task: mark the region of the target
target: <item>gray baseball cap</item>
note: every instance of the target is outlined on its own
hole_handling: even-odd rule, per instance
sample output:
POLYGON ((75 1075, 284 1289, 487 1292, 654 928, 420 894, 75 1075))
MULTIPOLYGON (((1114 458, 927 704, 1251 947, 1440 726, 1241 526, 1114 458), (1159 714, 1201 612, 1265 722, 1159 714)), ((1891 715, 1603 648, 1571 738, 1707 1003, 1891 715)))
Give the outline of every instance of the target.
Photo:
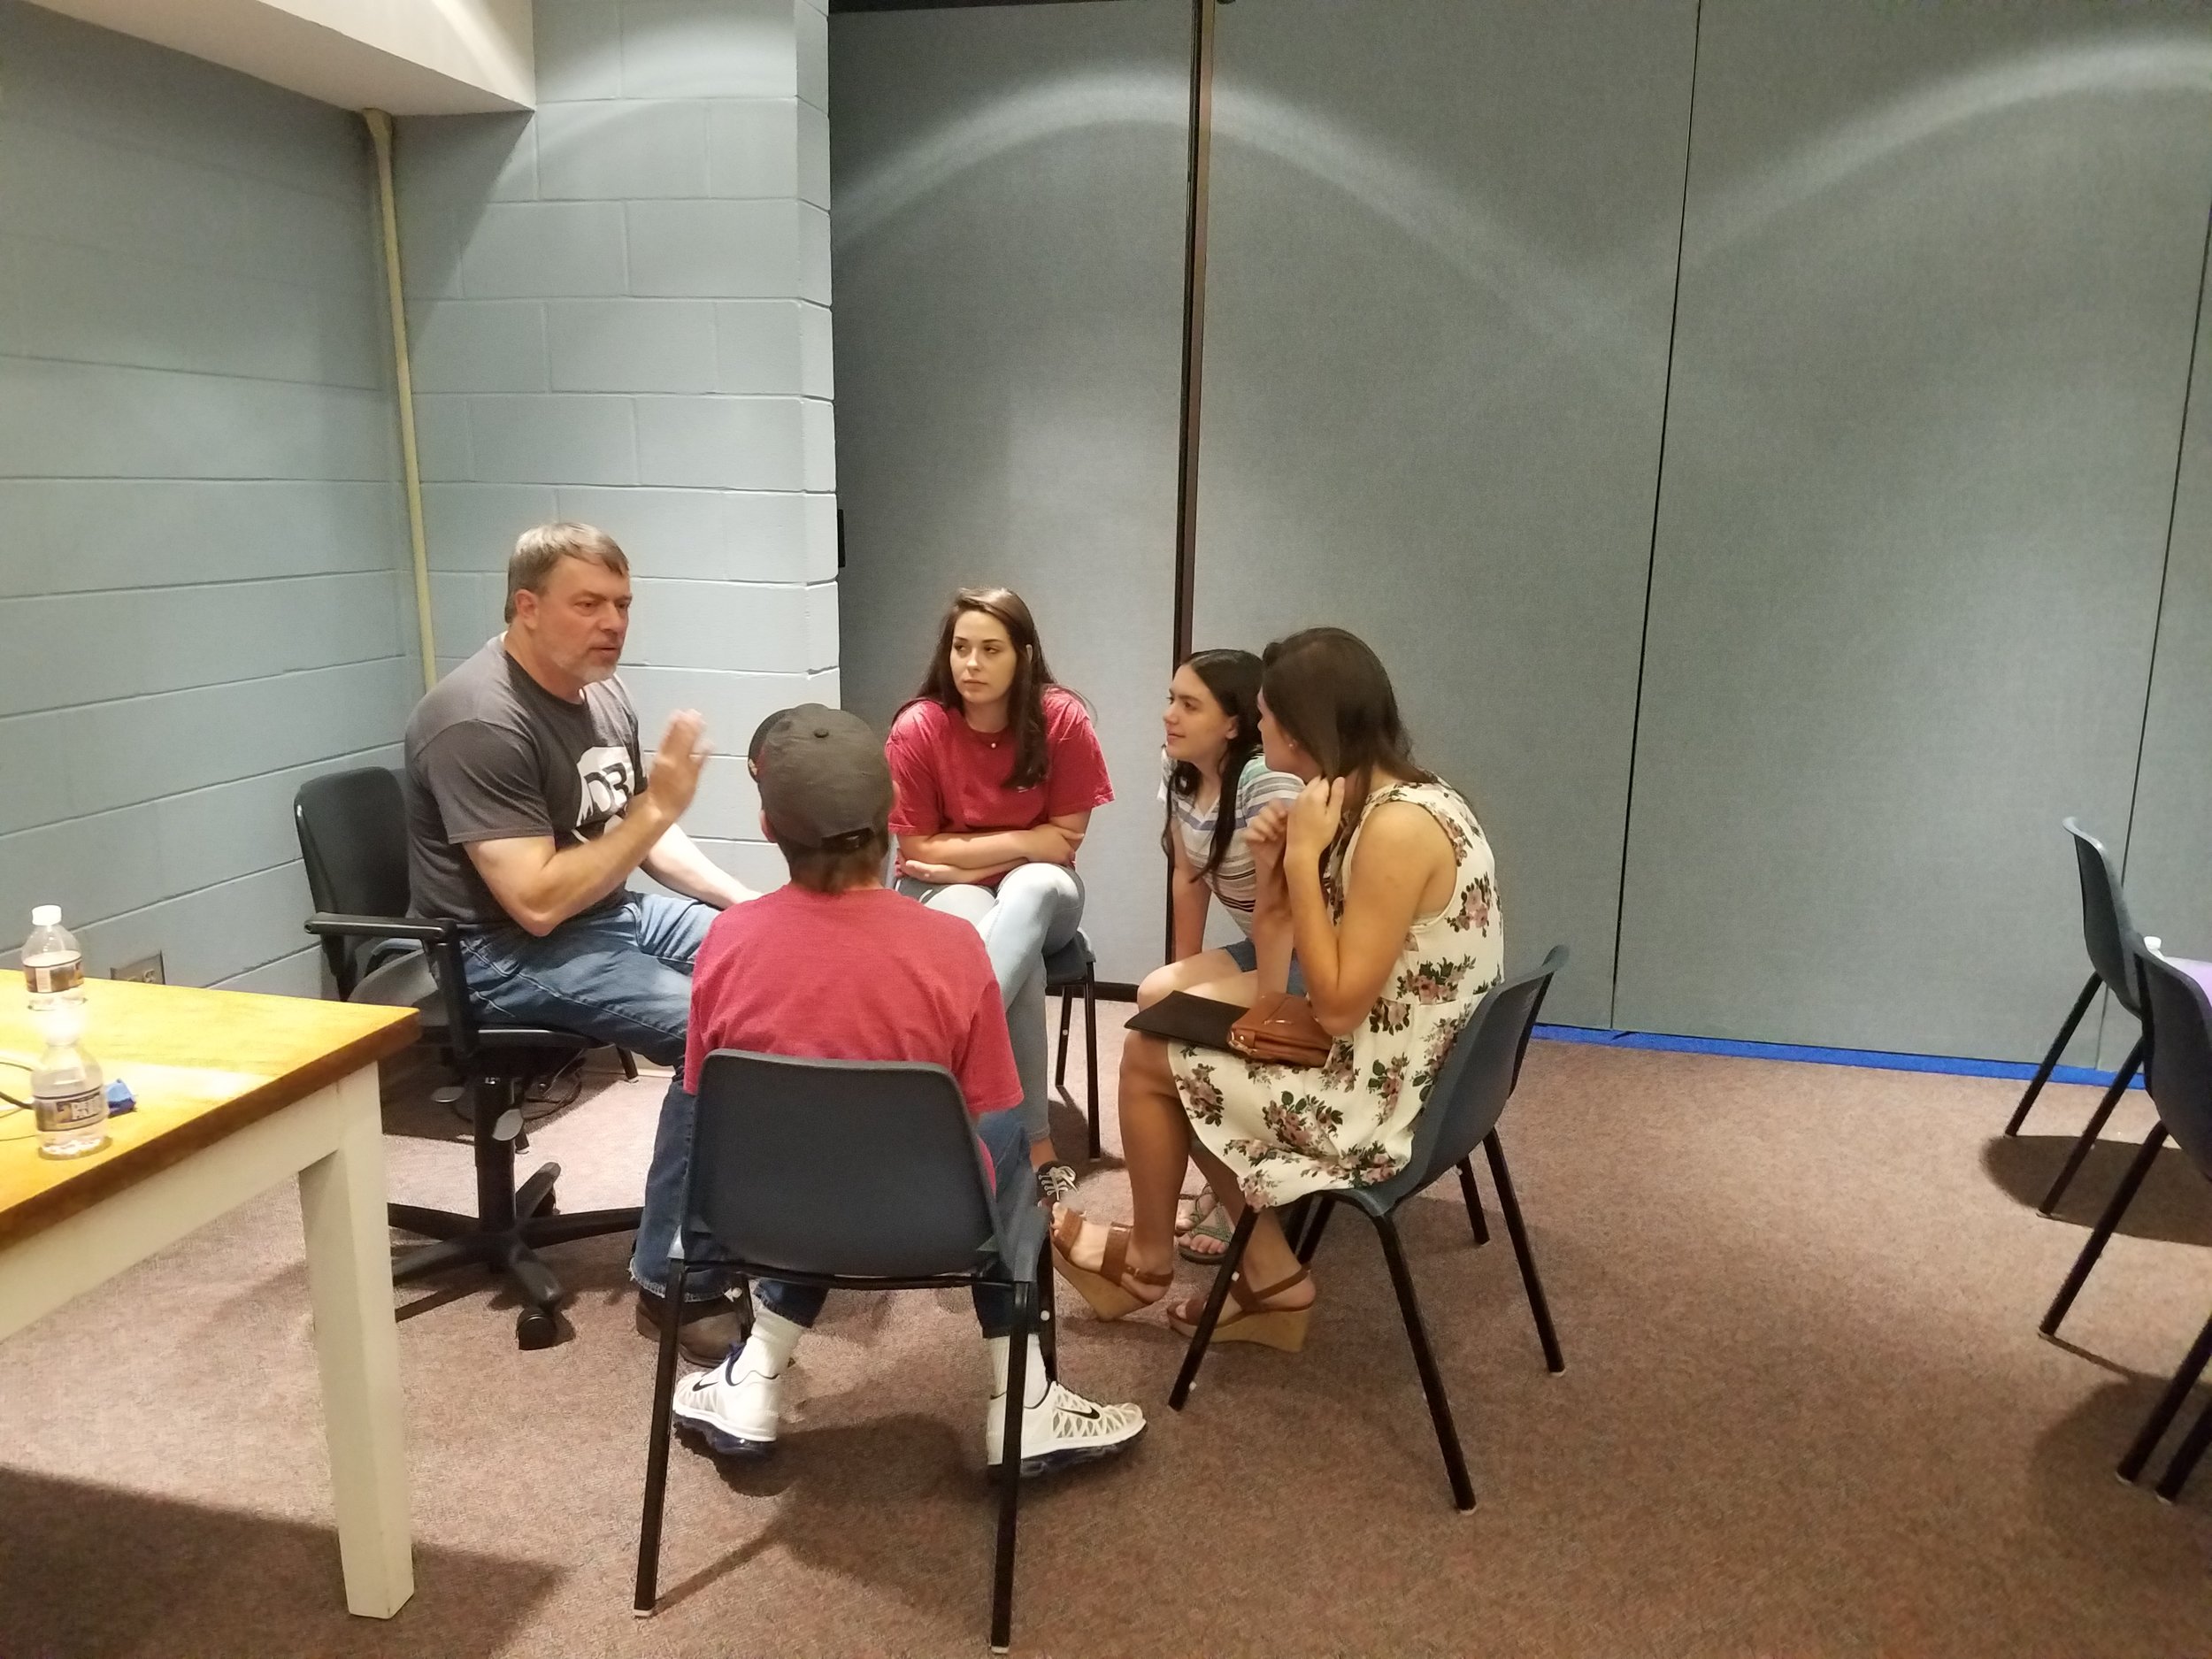
POLYGON ((850 713, 812 703, 790 709, 771 724, 762 739, 758 758, 758 785, 763 810, 777 836, 793 845, 826 849, 860 844, 886 823, 894 800, 893 784, 882 742, 865 722, 850 713))

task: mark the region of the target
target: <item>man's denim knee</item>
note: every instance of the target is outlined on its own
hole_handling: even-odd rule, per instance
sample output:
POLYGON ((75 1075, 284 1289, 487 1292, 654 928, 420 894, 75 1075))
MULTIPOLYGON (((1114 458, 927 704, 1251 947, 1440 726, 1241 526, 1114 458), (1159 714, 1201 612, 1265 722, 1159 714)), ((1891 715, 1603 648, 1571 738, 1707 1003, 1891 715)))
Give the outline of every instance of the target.
MULTIPOLYGON (((689 1165, 697 1103, 680 1072, 672 1079, 664 1099, 647 1176, 641 1221, 634 1250, 631 1275, 641 1286, 657 1294, 666 1293, 672 1275, 671 1261, 683 1222, 688 1192, 689 1165)), ((692 1275, 686 1285, 690 1300, 708 1300, 724 1294, 726 1276, 711 1270, 692 1275)))

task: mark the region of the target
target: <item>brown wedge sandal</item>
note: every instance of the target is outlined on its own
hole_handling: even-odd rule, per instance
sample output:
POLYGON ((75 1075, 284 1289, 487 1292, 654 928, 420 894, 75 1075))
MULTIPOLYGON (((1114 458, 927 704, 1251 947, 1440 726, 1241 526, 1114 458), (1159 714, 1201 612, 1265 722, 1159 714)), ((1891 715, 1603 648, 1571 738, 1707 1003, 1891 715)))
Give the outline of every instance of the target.
POLYGON ((1055 1217, 1051 1236, 1053 1258, 1059 1274, 1075 1287, 1101 1320, 1116 1320, 1156 1303, 1164 1296, 1175 1276, 1171 1270, 1152 1273, 1129 1265, 1126 1257, 1132 1231, 1121 1223, 1110 1225, 1100 1268, 1091 1269, 1077 1265, 1071 1256, 1085 1221, 1080 1213, 1063 1208, 1055 1217), (1130 1283, 1155 1288, 1148 1297, 1129 1288, 1130 1283))
MULTIPOLYGON (((1291 1354, 1302 1350, 1313 1304, 1291 1309, 1270 1308, 1269 1300, 1309 1280, 1309 1271, 1302 1267, 1295 1273, 1260 1292, 1248 1290, 1240 1274, 1230 1280, 1231 1305, 1225 1305, 1213 1329, 1211 1342, 1250 1341, 1291 1354)), ((1194 1334, 1205 1304, 1205 1298, 1193 1298, 1169 1310, 1168 1324, 1186 1339, 1194 1334)))

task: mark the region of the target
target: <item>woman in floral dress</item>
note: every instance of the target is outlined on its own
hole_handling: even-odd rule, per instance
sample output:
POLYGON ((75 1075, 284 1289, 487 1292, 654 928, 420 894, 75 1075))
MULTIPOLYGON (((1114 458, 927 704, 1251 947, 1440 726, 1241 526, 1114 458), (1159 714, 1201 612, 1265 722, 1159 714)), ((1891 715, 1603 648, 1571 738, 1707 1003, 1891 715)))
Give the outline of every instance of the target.
MULTIPOLYGON (((1453 789, 1415 764, 1386 671, 1367 646, 1342 629, 1311 629, 1269 647, 1259 707, 1267 764, 1307 780, 1295 803, 1272 808, 1248 831, 1259 873, 1258 905, 1286 908, 1314 1015, 1336 1041, 1325 1064, 1311 1069, 1271 1064, 1133 1033, 1125 1042, 1118 1104, 1134 1220, 1110 1227, 1062 1207, 1054 1224, 1055 1262, 1102 1317, 1114 1318, 1160 1300, 1172 1279, 1174 1215, 1186 1156, 1194 1156, 1232 1217, 1251 1203, 1263 1208, 1215 1339, 1300 1348, 1315 1291, 1273 1217, 1274 1209, 1321 1187, 1378 1184, 1399 1173, 1410 1156, 1416 1122, 1443 1057, 1483 993, 1502 978, 1502 934, 1490 849, 1468 805, 1453 789)), ((1251 972, 1198 988, 1202 994, 1248 1004, 1268 987, 1251 972)), ((1170 1309, 1171 1324, 1187 1333, 1204 1299, 1170 1309)))

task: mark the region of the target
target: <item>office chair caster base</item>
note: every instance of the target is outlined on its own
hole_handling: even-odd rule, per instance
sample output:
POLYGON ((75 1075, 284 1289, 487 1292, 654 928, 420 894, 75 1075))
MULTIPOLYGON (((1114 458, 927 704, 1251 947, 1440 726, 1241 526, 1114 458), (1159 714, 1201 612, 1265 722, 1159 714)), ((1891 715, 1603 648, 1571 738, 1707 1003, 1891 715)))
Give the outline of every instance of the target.
POLYGON ((557 1345, 564 1337, 563 1322, 557 1313, 545 1309, 530 1308, 525 1310, 518 1316, 516 1332, 517 1346, 525 1351, 548 1348, 557 1345))

